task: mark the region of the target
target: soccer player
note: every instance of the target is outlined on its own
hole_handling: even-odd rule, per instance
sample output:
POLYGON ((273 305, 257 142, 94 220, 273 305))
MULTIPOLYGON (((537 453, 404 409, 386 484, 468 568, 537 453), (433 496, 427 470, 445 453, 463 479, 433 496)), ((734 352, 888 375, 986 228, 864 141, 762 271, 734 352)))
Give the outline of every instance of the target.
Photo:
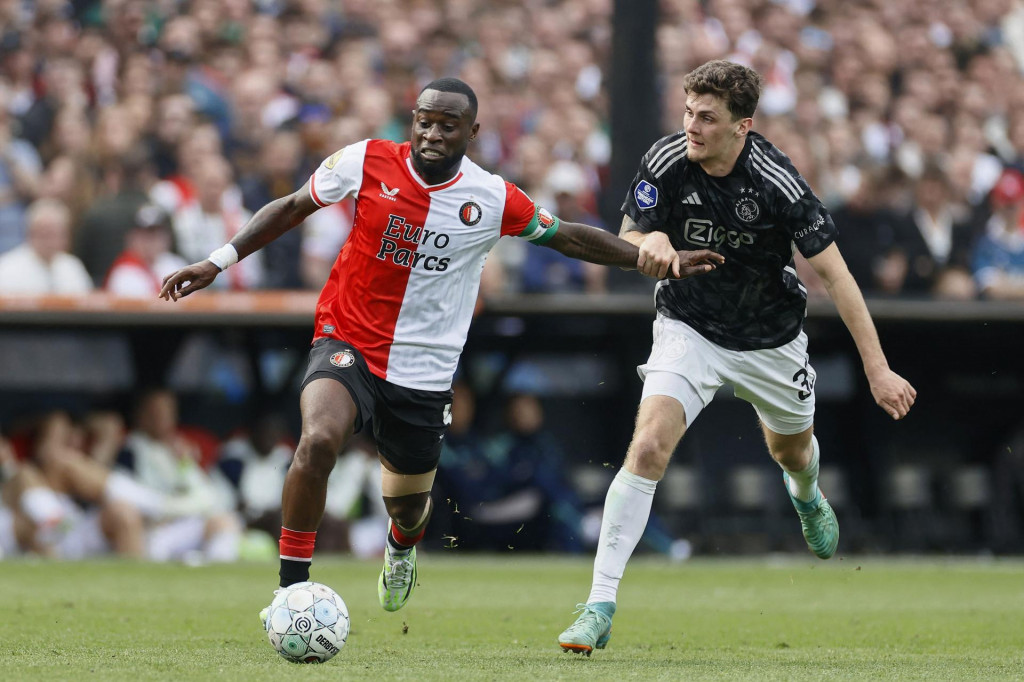
MULTIPOLYGON (((635 245, 591 226, 559 221, 512 184, 481 169, 464 154, 478 132, 476 95, 462 80, 443 78, 428 84, 419 95, 413 115, 411 142, 400 144, 378 139, 354 143, 327 158, 298 192, 265 205, 233 239, 208 257, 167 277, 160 295, 172 301, 208 286, 220 272, 297 225, 317 209, 355 196, 355 222, 318 300, 313 342, 301 393, 302 434, 283 490, 280 579, 281 587, 308 580, 317 528, 324 510, 327 480, 346 441, 371 418, 382 467, 382 495, 391 519, 378 591, 381 606, 390 612, 402 608, 416 586, 416 549, 432 511, 430 492, 450 416, 452 378, 466 338, 487 253, 501 236, 513 235, 595 263, 636 269, 640 251, 635 245)), ((725 258, 708 250, 680 253, 671 275, 685 277, 710 271, 725 258)))
POLYGON ((747 67, 724 61, 711 61, 685 76, 684 130, 658 140, 644 157, 625 202, 620 236, 640 247, 639 270, 658 279, 676 266, 676 249, 707 248, 726 255, 726 263, 706 276, 680 282, 660 281, 657 288, 657 311, 650 358, 637 369, 644 383, 634 434, 624 463, 607 492, 589 599, 577 607, 578 619, 558 637, 563 650, 588 654, 608 644, 619 582, 647 522, 655 490, 682 435, 725 382, 733 385, 736 395, 754 405, 770 454, 778 464, 810 550, 823 560, 832 557, 838 545, 836 516, 818 487, 819 449, 813 433, 815 371, 808 361, 806 337, 802 330, 807 294, 796 274, 792 259, 797 248, 821 277, 857 347, 875 400, 894 420, 905 417, 917 393, 907 381, 889 369, 866 305, 835 243, 836 229, 827 211, 784 154, 750 127, 761 89, 761 76, 747 67))

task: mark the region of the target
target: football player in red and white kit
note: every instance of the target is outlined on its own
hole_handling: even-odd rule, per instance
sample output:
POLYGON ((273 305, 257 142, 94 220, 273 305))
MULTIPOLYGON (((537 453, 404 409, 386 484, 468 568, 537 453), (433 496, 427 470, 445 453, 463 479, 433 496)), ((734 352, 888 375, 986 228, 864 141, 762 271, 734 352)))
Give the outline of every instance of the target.
MULTIPOLYGON (((167 276, 159 296, 172 301, 208 286, 223 269, 261 248, 318 209, 350 197, 356 198, 356 219, 317 303, 314 338, 300 399, 302 434, 283 490, 280 586, 308 580, 316 532, 324 509, 327 480, 338 454, 351 436, 371 418, 382 467, 382 492, 391 520, 378 592, 383 609, 394 611, 403 606, 416 585, 415 545, 422 537, 432 509, 430 493, 450 415, 452 381, 472 317, 486 254, 502 235, 516 236, 589 262, 632 269, 638 266, 639 248, 607 232, 586 225, 560 222, 514 185, 486 171, 464 156, 468 145, 478 135, 477 100, 471 88, 460 80, 444 77, 426 86, 417 99, 409 144, 372 139, 349 145, 326 159, 299 191, 265 205, 232 240, 207 258, 167 276)), ((676 278, 709 272, 724 259, 709 250, 681 251, 676 278)))

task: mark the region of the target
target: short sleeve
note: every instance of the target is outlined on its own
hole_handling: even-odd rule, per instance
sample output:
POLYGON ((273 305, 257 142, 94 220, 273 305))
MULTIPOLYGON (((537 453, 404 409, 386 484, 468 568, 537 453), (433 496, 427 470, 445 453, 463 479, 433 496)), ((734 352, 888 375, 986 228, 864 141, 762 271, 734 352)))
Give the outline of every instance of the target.
POLYGON ((783 211, 781 222, 802 255, 806 258, 819 254, 835 241, 838 231, 827 209, 808 188, 799 199, 791 204, 783 211))
POLYGON ((660 229, 669 223, 672 209, 671 193, 676 184, 680 162, 685 162, 686 146, 686 137, 678 134, 661 139, 655 143, 642 159, 621 209, 644 233, 660 229))
POLYGON ((502 236, 508 235, 520 237, 535 244, 543 244, 550 240, 556 233, 560 223, 558 219, 545 209, 538 206, 520 189, 512 183, 506 182, 506 201, 502 218, 501 231, 502 236))
POLYGON ((317 205, 322 207, 336 203, 346 198, 356 196, 362 181, 363 167, 368 141, 364 140, 341 149, 323 161, 310 178, 309 184, 311 197, 317 205))

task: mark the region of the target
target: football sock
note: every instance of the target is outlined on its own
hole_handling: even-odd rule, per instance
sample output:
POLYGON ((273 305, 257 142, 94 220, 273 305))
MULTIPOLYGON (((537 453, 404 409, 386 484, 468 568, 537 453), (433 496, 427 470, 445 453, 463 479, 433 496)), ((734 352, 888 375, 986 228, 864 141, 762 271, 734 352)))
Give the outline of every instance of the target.
POLYGON ((621 468, 613 480, 606 496, 598 545, 594 566, 592 588, 587 603, 604 602, 615 602, 618 586, 628 561, 644 532, 650 513, 657 481, 641 477, 621 468))
POLYGON ((390 526, 390 531, 388 534, 387 540, 393 551, 399 553, 408 551, 420 541, 425 536, 425 530, 432 508, 432 500, 428 497, 424 510, 419 520, 413 529, 404 529, 393 520, 390 526))
POLYGON ((802 502, 811 502, 816 498, 818 489, 819 463, 819 447, 816 438, 812 435, 811 441, 812 447, 812 454, 810 462, 803 470, 794 472, 786 469, 789 476, 788 488, 791 495, 802 502))
POLYGON ((148 518, 160 518, 166 514, 166 498, 162 493, 142 485, 133 480, 128 476, 119 472, 111 472, 108 476, 104 488, 104 499, 128 503, 138 509, 141 514, 148 518))
POLYGON ((296 531, 282 527, 279 544, 280 552, 280 569, 279 574, 281 587, 287 587, 293 584, 309 580, 309 572, 315 543, 316 531, 296 531))
POLYGON ((411 535, 406 534, 396 523, 392 522, 390 531, 387 539, 393 551, 402 552, 408 551, 420 541, 424 537, 425 531, 425 526, 420 529, 418 533, 411 535))

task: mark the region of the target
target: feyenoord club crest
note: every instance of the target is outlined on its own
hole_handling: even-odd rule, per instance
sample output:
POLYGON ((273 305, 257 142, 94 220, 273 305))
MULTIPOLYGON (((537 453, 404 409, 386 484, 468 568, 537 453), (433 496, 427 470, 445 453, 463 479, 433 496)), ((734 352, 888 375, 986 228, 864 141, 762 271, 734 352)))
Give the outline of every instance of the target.
POLYGON ((482 213, 481 207, 475 202, 469 201, 462 205, 459 212, 459 216, 462 223, 468 226, 476 225, 481 219, 482 213))
POLYGON ((355 363, 355 358, 352 352, 348 350, 334 353, 330 358, 330 363, 335 366, 342 368, 346 368, 351 366, 355 363))
POLYGON ((756 221, 760 214, 760 209, 757 203, 752 199, 748 197, 741 197, 735 204, 735 212, 738 218, 743 221, 749 223, 756 221))
POLYGON ((539 208, 537 215, 538 222, 546 229, 551 227, 555 222, 554 216, 544 208, 539 208))

